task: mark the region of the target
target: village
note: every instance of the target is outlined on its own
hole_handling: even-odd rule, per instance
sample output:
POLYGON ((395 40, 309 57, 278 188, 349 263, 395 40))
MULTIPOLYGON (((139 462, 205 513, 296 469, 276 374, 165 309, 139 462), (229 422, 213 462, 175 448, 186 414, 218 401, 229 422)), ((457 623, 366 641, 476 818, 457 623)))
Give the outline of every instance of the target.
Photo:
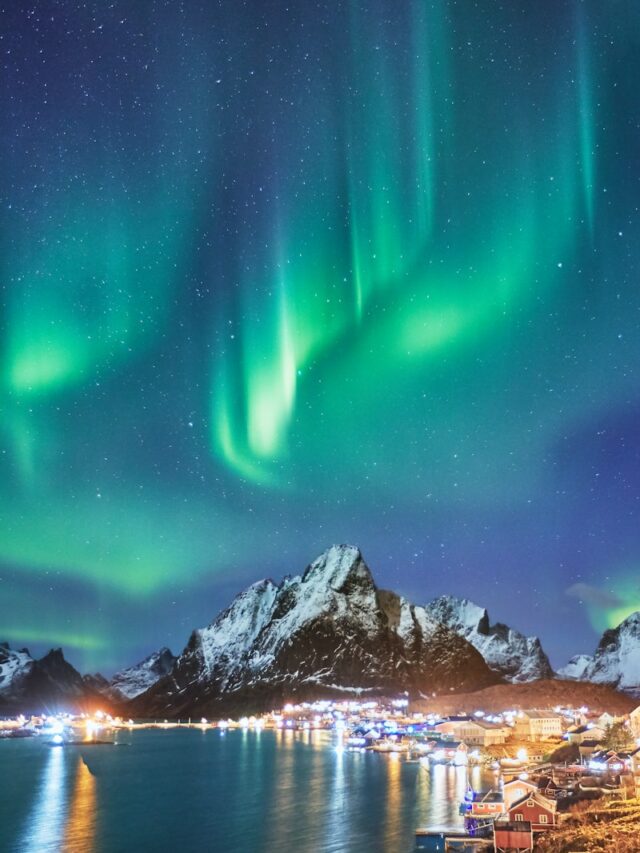
POLYGON ((638 850, 634 827, 640 815, 640 706, 624 716, 582 708, 524 709, 492 714, 477 709, 467 714, 443 716, 428 711, 428 704, 412 705, 405 698, 382 701, 323 701, 288 705, 264 715, 218 720, 126 720, 103 713, 0 719, 0 738, 39 737, 52 747, 109 744, 119 730, 196 728, 200 730, 217 729, 222 733, 235 729, 305 734, 325 732, 332 747, 342 751, 374 752, 395 760, 423 763, 424 768, 445 764, 460 769, 482 768, 493 780, 490 786, 474 788, 470 779, 463 798, 458 805, 461 821, 450 826, 416 827, 416 850, 509 853, 608 850, 638 850), (589 847, 589 836, 605 838, 602 845, 589 847))

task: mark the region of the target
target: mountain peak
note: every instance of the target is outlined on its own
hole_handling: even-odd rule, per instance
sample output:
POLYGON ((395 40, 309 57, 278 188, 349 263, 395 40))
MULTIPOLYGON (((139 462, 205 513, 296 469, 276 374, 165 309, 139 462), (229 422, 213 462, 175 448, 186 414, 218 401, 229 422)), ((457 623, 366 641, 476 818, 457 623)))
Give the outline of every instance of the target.
POLYGON ((349 591, 343 589, 348 582, 355 583, 356 585, 374 587, 373 577, 358 547, 346 544, 336 545, 331 546, 310 564, 305 571, 302 578, 302 583, 317 582, 330 586, 336 591, 349 591))
POLYGON ((264 580, 247 588, 207 628, 196 630, 168 677, 159 681, 136 703, 142 713, 200 713, 231 706, 241 708, 249 699, 257 708, 298 696, 382 694, 411 689, 426 692, 484 686, 499 680, 468 641, 430 619, 424 611, 392 593, 379 592, 363 556, 355 545, 332 545, 306 568, 302 576, 285 577, 279 586, 264 580))
POLYGON ((609 685, 636 695, 640 695, 640 611, 635 611, 615 627, 604 632, 593 657, 583 655, 574 657, 560 672, 561 675, 609 685))
POLYGON ((163 647, 159 650, 152 653, 135 665, 117 673, 109 683, 107 693, 112 695, 119 699, 132 699, 142 693, 171 671, 176 659, 168 647, 163 647))
POLYGON ((501 623, 491 625, 487 609, 479 606, 467 599, 444 595, 435 599, 426 606, 427 613, 434 619, 443 624, 468 641, 480 652, 491 668, 512 682, 521 682, 552 677, 553 671, 537 637, 526 637, 517 631, 501 623))

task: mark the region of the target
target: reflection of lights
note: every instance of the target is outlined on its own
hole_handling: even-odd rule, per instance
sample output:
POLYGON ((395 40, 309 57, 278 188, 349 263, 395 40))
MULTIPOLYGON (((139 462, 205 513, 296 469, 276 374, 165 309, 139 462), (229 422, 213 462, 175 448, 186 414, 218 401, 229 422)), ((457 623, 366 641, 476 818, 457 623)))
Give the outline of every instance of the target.
POLYGON ((41 853, 46 850, 62 850, 62 834, 66 816, 66 794, 64 782, 65 768, 65 751, 61 749, 51 749, 48 754, 48 759, 44 767, 42 781, 36 801, 29 817, 27 826, 19 846, 22 853, 41 853))
POLYGON ((77 767, 75 785, 70 803, 68 820, 65 830, 64 844, 62 849, 66 851, 82 850, 91 851, 93 847, 96 819, 96 782, 83 760, 79 760, 77 767))

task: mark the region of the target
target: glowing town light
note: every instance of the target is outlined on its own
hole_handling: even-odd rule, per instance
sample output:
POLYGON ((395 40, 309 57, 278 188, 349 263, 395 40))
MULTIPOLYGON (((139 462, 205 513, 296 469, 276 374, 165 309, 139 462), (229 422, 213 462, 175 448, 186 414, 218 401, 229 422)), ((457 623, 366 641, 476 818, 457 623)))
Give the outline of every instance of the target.
POLYGON ((528 753, 526 749, 522 748, 517 751, 517 757, 520 762, 526 762, 528 759, 528 753))

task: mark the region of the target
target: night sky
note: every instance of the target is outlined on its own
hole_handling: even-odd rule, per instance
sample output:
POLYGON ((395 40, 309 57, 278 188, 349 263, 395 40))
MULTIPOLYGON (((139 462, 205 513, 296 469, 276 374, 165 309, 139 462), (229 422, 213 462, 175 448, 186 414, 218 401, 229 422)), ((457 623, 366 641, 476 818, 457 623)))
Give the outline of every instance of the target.
POLYGON ((0 0, 0 264, 2 293, 0 387, 0 638, 38 653, 60 644, 77 667, 109 673, 166 643, 179 652, 193 627, 207 624, 235 593, 257 578, 296 573, 334 541, 359 544, 378 582, 422 603, 443 592, 470 597, 497 618, 541 638, 555 665, 594 648, 599 633, 640 607, 640 5, 632 0, 512 0, 487 4, 463 0, 98 0, 0 0))

